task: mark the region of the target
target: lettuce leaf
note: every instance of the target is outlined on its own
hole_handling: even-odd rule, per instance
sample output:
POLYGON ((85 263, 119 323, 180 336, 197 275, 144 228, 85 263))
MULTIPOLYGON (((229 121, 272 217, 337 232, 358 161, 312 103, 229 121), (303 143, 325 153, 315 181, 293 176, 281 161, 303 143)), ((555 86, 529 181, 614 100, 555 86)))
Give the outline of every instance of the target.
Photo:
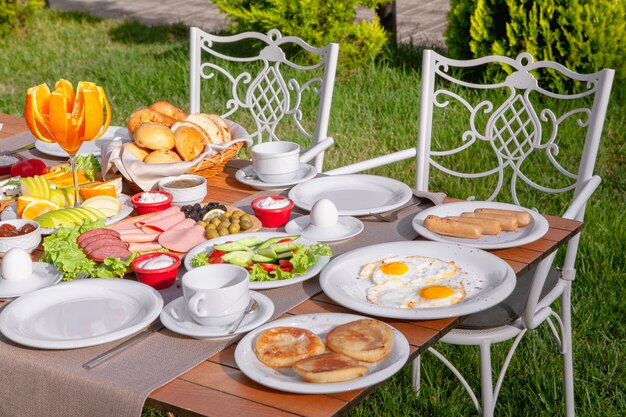
MULTIPOLYGON (((91 181, 95 181, 95 174, 101 171, 101 166, 97 158, 92 154, 87 155, 77 155, 76 160, 76 166, 77 170, 81 170, 87 179, 91 181)), ((71 166, 67 166, 65 169, 66 172, 71 170, 71 166)))

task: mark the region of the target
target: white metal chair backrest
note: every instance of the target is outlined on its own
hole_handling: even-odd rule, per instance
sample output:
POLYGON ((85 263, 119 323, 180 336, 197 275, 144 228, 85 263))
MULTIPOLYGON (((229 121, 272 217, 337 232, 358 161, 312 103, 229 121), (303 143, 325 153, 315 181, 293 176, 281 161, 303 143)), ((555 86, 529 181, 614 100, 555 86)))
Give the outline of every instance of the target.
MULTIPOLYGON (((423 55, 417 159, 416 189, 427 192, 433 169, 469 181, 496 175, 495 186, 487 200, 498 199, 505 185, 505 178, 509 178, 510 198, 520 206, 519 190, 520 184, 544 193, 557 194, 573 191, 573 198, 564 213, 554 213, 582 221, 586 202, 600 182, 600 178, 593 173, 614 74, 613 70, 605 69, 592 74, 575 73, 557 63, 547 61, 535 62, 530 54, 522 53, 516 59, 494 56, 465 61, 450 59, 427 49, 423 55), (460 128, 463 132, 451 149, 433 149, 433 145, 441 145, 433 128, 433 114, 435 110, 443 111, 454 102, 464 107, 468 115, 467 124, 460 128), (477 68, 490 63, 507 64, 512 71, 502 82, 480 83, 459 79, 460 69, 477 68), (467 158, 484 156, 486 151, 491 153, 497 165, 480 172, 462 172, 445 163, 447 157, 455 157, 464 152, 467 158), (550 91, 538 82, 534 75, 535 71, 552 71, 578 83, 579 91, 569 94, 550 91), (550 170, 542 171, 532 179, 526 174, 527 164, 538 153, 550 170), (559 115, 552 109, 544 107, 545 102, 572 101, 559 115), (567 157, 565 150, 575 151, 574 162, 578 157, 577 169, 565 168, 565 162, 572 166, 572 159, 560 159, 567 157), (580 142, 576 144, 567 143, 572 128, 580 129, 580 142), (485 99, 493 90, 503 90, 498 102, 485 99), (461 93, 474 88, 480 92, 468 100, 461 93), (481 154, 473 154, 470 150, 478 145, 484 146, 481 154), (558 187, 546 180, 558 176, 558 187)), ((557 297, 539 301, 539 295, 548 270, 554 255, 537 270, 538 285, 533 285, 524 316, 525 327, 533 328, 545 319, 536 315, 557 297)), ((574 262, 578 245, 578 236, 568 244, 562 279, 574 279, 574 262)))
MULTIPOLYGON (((322 48, 316 48, 298 38, 290 36, 283 37, 277 29, 270 30, 268 34, 250 32, 229 36, 218 36, 207 33, 196 27, 191 27, 190 99, 190 113, 201 111, 201 85, 204 80, 211 80, 218 74, 231 83, 232 98, 226 103, 226 112, 221 115, 227 119, 240 109, 246 110, 253 118, 255 127, 245 126, 250 134, 257 143, 265 141, 280 140, 277 128, 280 123, 288 119, 296 126, 298 131, 314 145, 327 138, 338 53, 339 44, 331 43, 322 48), (301 107, 305 93, 312 93, 319 97, 314 130, 305 128, 301 107), (260 43, 261 47, 250 56, 244 56, 240 53, 230 55, 216 47, 220 45, 241 43, 251 41, 260 43), (285 51, 285 47, 290 48, 298 47, 317 61, 294 62, 285 51), (243 64, 255 64, 237 74, 231 74, 232 63, 243 64), (295 70, 308 76, 304 81, 285 75, 286 70, 295 70)), ((322 170, 323 152, 315 157, 315 165, 318 171, 322 170)))

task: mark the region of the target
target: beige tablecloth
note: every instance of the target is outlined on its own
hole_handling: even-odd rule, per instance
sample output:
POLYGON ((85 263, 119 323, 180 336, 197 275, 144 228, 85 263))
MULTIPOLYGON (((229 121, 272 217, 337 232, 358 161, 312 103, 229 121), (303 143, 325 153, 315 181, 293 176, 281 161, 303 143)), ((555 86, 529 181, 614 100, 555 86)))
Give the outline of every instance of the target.
MULTIPOLYGON (((149 393, 189 370, 237 340, 238 337, 214 341, 208 340, 197 340, 165 330, 153 335, 89 372, 81 367, 83 363, 121 342, 119 341, 82 349, 53 351, 33 349, 17 345, 0 335, 0 416, 38 417, 47 416, 82 417, 139 416, 149 393)), ((359 236, 348 240, 331 244, 335 256, 355 248, 383 242, 414 239, 417 235, 411 228, 411 219, 420 208, 415 208, 404 210, 399 221, 395 223, 386 223, 364 219, 366 228, 359 236)), ((316 277, 302 283, 275 289, 263 291, 275 303, 275 318, 321 291, 316 277)), ((176 285, 161 291, 166 303, 183 294, 177 280, 176 285)), ((246 209, 252 199, 271 192, 260 192, 235 204, 246 209)))

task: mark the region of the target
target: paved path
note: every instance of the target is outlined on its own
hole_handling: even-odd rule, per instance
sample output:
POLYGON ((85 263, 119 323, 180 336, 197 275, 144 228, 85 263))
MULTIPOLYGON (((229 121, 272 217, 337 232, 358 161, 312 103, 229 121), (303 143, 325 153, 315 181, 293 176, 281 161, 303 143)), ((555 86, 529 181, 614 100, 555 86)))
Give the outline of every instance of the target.
MULTIPOLYGON (((171 23, 182 22, 190 26, 198 26, 209 32, 224 29, 227 23, 226 17, 218 12, 218 7, 208 0, 169 0, 165 1, 145 0, 49 0, 50 7, 60 10, 84 11, 98 17, 117 19, 135 19, 146 24, 171 23)), ((443 33, 447 24, 447 13, 449 9, 449 0, 396 0, 398 36, 400 42, 412 42, 416 44, 428 46, 443 44, 443 33)), ((371 19, 374 13, 367 9, 359 9, 357 15, 361 19, 371 19)))

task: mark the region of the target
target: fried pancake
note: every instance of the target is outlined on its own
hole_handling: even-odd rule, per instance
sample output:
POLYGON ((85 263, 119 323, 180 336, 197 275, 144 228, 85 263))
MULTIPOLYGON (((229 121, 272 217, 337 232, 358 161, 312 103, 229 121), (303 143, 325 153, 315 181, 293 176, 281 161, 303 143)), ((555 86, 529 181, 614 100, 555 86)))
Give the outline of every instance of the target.
POLYGON ((317 335, 310 331, 305 329, 293 327, 277 327, 263 330, 257 337, 254 343, 254 351, 258 359, 268 366, 275 368, 291 367, 297 361, 313 356, 321 354, 325 352, 325 347, 322 341, 317 335))
POLYGON ((368 367, 360 364, 356 361, 344 355, 333 352, 328 352, 323 354, 310 357, 296 362, 293 366, 294 371, 298 374, 301 379, 307 382, 318 383, 329 383, 347 381, 366 375, 368 371, 368 367))
POLYGON ((364 319, 344 324, 337 327, 330 331, 326 338, 326 343, 329 349, 335 352, 340 353, 357 360, 367 362, 377 362, 388 356, 393 346, 394 337, 391 328, 382 322, 371 319, 364 319))

